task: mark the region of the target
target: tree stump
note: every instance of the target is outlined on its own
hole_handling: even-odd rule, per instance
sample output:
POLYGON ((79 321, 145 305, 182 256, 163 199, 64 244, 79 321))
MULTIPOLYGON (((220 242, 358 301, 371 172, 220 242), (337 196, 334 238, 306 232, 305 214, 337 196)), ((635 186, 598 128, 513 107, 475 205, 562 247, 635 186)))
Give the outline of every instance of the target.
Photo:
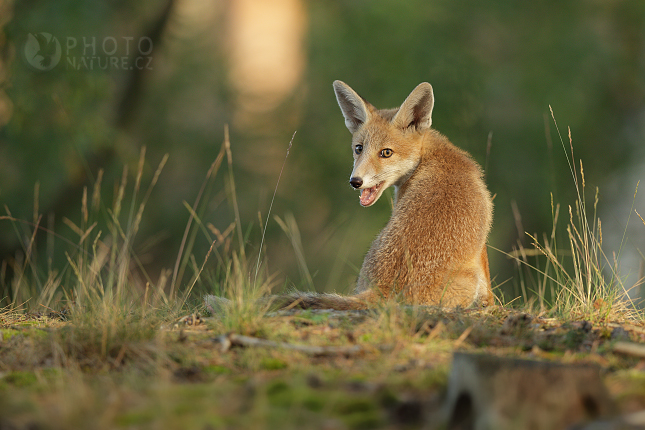
POLYGON ((455 353, 448 386, 447 403, 448 430, 479 430, 516 429, 549 430, 566 429, 573 425, 615 414, 615 406, 600 377, 599 367, 592 365, 573 365, 527 360, 504 358, 479 354, 455 353))

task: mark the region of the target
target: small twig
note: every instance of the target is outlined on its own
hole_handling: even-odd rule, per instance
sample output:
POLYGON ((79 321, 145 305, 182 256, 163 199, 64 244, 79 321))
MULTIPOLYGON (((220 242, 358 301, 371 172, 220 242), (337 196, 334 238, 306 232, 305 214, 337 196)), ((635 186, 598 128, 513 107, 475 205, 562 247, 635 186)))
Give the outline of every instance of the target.
POLYGON ((294 308, 300 304, 303 300, 302 296, 301 298, 300 296, 298 299, 294 301, 290 304, 281 310, 290 310, 294 308))
POLYGON ((126 351, 127 349, 127 345, 125 344, 123 344, 117 356, 113 361, 114 362, 114 366, 117 367, 121 364, 125 356, 126 351))
POLYGON ((641 327, 635 326, 631 324, 626 324, 608 323, 607 326, 611 328, 621 328, 629 332, 632 332, 640 334, 645 334, 645 329, 641 327))
POLYGON ((473 330, 473 326, 469 326, 469 327, 464 330, 464 331, 455 342, 453 346, 455 349, 459 347, 465 340, 471 332, 473 330))
POLYGON ((54 313, 58 313, 60 312, 56 311, 53 309, 43 304, 40 304, 40 306, 44 307, 50 311, 50 312, 54 313))
POLYGON ((627 342, 616 342, 613 347, 613 352, 616 352, 641 358, 645 358, 645 345, 635 343, 627 342))
POLYGON ((433 339, 437 337, 445 328, 445 324, 441 321, 440 320, 430 332, 428 335, 427 339, 428 341, 433 339))
POLYGON ((641 220, 645 226, 645 219, 643 219, 643 218, 635 209, 635 212, 641 220))
MULTIPOLYGON (((258 338, 234 334, 230 334, 219 336, 216 340, 222 345, 222 351, 226 351, 234 346, 253 347, 278 348, 291 350, 301 352, 310 355, 319 357, 324 356, 354 356, 367 351, 367 349, 359 345, 355 345, 347 347, 341 346, 313 346, 299 345, 283 342, 276 342, 258 338)), ((390 349, 387 347, 379 347, 376 349, 385 350, 390 349)))

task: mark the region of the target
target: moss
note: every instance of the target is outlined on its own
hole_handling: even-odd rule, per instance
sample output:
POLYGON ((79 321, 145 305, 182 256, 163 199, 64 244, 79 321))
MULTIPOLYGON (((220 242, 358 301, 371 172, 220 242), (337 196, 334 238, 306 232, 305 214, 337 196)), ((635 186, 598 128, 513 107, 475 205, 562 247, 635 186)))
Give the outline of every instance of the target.
POLYGON ((267 357, 260 360, 260 368, 267 370, 278 370, 287 368, 288 364, 284 361, 279 359, 270 357, 267 357))
POLYGON ((35 385, 38 381, 37 377, 33 372, 21 371, 11 371, 4 379, 7 383, 12 385, 16 387, 27 387, 35 385))
POLYGON ((336 410, 339 414, 344 415, 351 415, 349 414, 368 412, 377 409, 377 405, 372 401, 368 399, 364 398, 355 398, 353 399, 349 399, 341 404, 337 405, 336 410))
POLYGON ((380 414, 374 411, 369 411, 367 412, 361 412, 353 413, 342 418, 347 425, 350 429, 359 430, 365 430, 377 428, 383 425, 383 420, 380 414))
POLYGON ((575 329, 572 330, 568 330, 564 337, 564 344, 567 349, 576 350, 580 347, 587 338, 589 333, 585 333, 583 330, 575 329))
POLYGON ((29 320, 25 321, 21 321, 17 322, 14 324, 15 326, 24 327, 37 327, 42 325, 42 322, 35 320, 29 320))
POLYGON ((129 412, 116 417, 115 422, 116 426, 124 427, 139 426, 139 425, 151 423, 154 419, 156 415, 152 411, 146 410, 144 411, 139 411, 129 412))
POLYGON ((273 381, 268 385, 266 392, 268 399, 270 405, 276 407, 288 408, 293 404, 294 400, 294 393, 292 389, 289 385, 282 381, 273 381))
POLYGON ((217 365, 209 365, 204 367, 203 371, 208 374, 213 375, 228 375, 232 373, 232 371, 228 368, 223 366, 217 365))
POLYGON ((194 399, 186 399, 184 398, 177 404, 173 408, 173 415, 181 416, 197 414, 203 412, 204 408, 202 404, 194 399))
POLYGON ((398 402, 398 398, 389 388, 385 387, 379 391, 378 394, 379 403, 384 407, 390 407, 395 406, 398 402))
POLYGON ((422 381, 422 386, 428 387, 441 388, 445 388, 448 384, 448 379, 450 371, 449 365, 440 365, 425 372, 424 373, 421 378, 423 382, 422 381))
POLYGON ((184 363, 186 359, 186 353, 183 351, 170 351, 167 355, 169 359, 178 364, 184 364, 184 363))
POLYGON ((59 378, 63 376, 63 370, 59 368, 55 367, 49 367, 51 368, 46 368, 42 369, 42 373, 43 377, 49 380, 53 380, 59 378))
POLYGON ((325 400, 321 395, 317 395, 309 394, 303 401, 303 407, 310 411, 317 412, 321 411, 325 405, 325 400))
POLYGON ((0 330, 0 338, 4 341, 6 341, 10 339, 15 336, 19 335, 21 332, 17 330, 13 329, 2 329, 4 330, 0 330))
POLYGON ((207 398, 211 395, 212 391, 212 385, 208 383, 202 383, 198 382, 191 384, 183 384, 175 388, 174 392, 181 399, 191 403, 192 404, 199 404, 203 399, 207 398))
POLYGON ((301 318, 309 320, 312 324, 318 325, 327 324, 329 321, 329 314, 325 313, 314 313, 308 310, 303 312, 298 315, 301 318))
POLYGON ((281 393, 290 389, 289 385, 285 382, 281 380, 276 380, 269 383, 269 384, 266 390, 267 395, 270 396, 281 393))

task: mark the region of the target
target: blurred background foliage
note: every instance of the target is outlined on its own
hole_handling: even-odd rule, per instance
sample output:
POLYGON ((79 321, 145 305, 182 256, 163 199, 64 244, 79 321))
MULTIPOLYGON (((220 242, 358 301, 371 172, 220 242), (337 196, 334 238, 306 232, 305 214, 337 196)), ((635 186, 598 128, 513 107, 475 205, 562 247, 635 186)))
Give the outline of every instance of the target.
MULTIPOLYGON (((352 163, 350 140, 332 90, 332 80, 342 79, 377 107, 396 107, 420 81, 429 81, 436 91, 433 126, 470 153, 486 168, 487 183, 495 197, 495 219, 489 245, 507 253, 526 238, 524 231, 541 234, 552 229, 551 196, 565 208, 576 198, 572 177, 549 110, 552 106, 568 151, 567 125, 571 129, 576 159, 583 159, 587 190, 600 189, 600 211, 608 254, 617 251, 632 207, 645 213, 645 200, 633 195, 638 180, 645 176, 643 160, 645 127, 645 2, 613 0, 532 1, 414 0, 399 2, 380 0, 221 0, 78 1, 0 0, 0 204, 16 218, 32 221, 43 213, 43 225, 70 239, 75 234, 62 221, 64 216, 78 224, 83 186, 91 190, 100 168, 105 170, 101 192, 108 208, 125 164, 135 172, 141 146, 147 146, 145 174, 149 180, 165 152, 171 156, 147 207, 135 251, 152 277, 173 264, 189 214, 182 202, 192 202, 222 143, 225 124, 230 126, 236 190, 251 252, 257 253, 261 235, 258 212, 265 218, 291 136, 297 131, 271 213, 283 219, 293 213, 302 238, 303 252, 316 289, 350 292, 368 245, 390 217, 388 198, 366 210, 348 184, 352 163), (50 33, 61 43, 61 61, 49 71, 35 70, 24 52, 30 34, 50 33), (128 62, 103 68, 113 56, 128 62), (138 56, 151 63, 129 69, 138 56)), ((266 243, 268 271, 278 272, 283 285, 309 286, 299 270, 292 242, 273 219, 268 223, 266 243)), ((235 219, 227 199, 226 175, 221 172, 202 218, 222 231, 235 219)), ((29 239, 28 230, 0 220, 0 257, 8 272, 29 239)), ((633 216, 623 251, 626 273, 635 279, 641 266, 644 225, 633 216)), ((503 253, 490 249, 491 273, 512 298, 518 294, 514 265, 503 253)), ((52 266, 67 264, 63 253, 49 253, 52 266)), ((210 244, 200 236, 195 253, 204 255, 210 244)), ((560 222, 565 223, 569 214, 563 209, 560 222)))

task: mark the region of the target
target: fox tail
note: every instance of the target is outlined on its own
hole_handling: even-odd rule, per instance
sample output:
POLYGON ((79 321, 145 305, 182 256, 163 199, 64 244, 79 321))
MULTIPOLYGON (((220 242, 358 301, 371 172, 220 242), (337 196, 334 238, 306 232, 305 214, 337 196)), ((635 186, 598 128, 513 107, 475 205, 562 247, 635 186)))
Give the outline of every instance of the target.
POLYGON ((331 293, 320 294, 316 293, 312 293, 296 292, 284 295, 273 296, 269 296, 263 299, 269 301, 279 309, 289 309, 293 308, 302 309, 323 309, 346 310, 358 310, 367 309, 376 302, 374 295, 371 290, 351 296, 343 296, 331 293))
MULTIPOLYGON (((374 305, 377 300, 376 295, 371 291, 367 291, 351 296, 343 296, 331 293, 320 294, 316 293, 297 292, 281 295, 274 295, 263 297, 256 302, 260 305, 265 305, 271 308, 278 309, 322 309, 345 310, 360 310, 367 309, 374 305)), ((219 314, 223 308, 230 305, 231 301, 225 298, 211 295, 207 295, 204 299, 207 310, 213 314, 219 314)))

